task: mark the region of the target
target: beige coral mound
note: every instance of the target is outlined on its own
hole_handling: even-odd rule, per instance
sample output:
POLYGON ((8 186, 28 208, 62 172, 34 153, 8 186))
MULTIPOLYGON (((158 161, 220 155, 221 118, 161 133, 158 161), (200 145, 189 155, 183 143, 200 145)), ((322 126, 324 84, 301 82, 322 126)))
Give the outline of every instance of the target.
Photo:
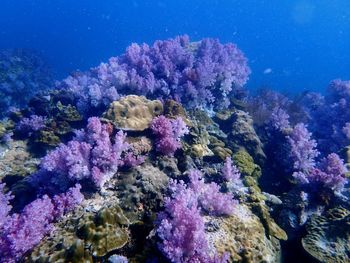
POLYGON ((104 113, 103 117, 108 120, 112 122, 117 128, 125 130, 136 131, 142 131, 149 128, 151 122, 153 118, 163 113, 163 106, 160 100, 148 100, 143 96, 129 95, 124 97, 117 101, 112 102, 109 109, 104 113))
POLYGON ((263 262, 276 263, 281 261, 281 250, 279 240, 272 236, 268 237, 266 234, 264 227, 257 216, 252 213, 247 206, 243 205, 237 206, 234 215, 227 217, 206 217, 206 222, 209 228, 206 234, 209 241, 209 244, 215 248, 219 254, 226 252, 230 252, 230 257, 229 262, 263 262))

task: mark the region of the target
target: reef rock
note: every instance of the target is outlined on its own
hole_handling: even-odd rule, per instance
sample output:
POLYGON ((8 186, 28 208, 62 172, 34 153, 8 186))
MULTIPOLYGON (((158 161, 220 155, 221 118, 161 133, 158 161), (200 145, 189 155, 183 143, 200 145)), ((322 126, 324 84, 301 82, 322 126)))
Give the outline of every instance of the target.
POLYGON ((27 142, 18 140, 17 141, 13 141, 9 143, 8 147, 3 147, 3 149, 0 149, 0 179, 6 176, 25 176, 32 173, 36 171, 39 160, 31 156, 29 152, 27 142))
POLYGON ((163 194, 167 188, 169 177, 157 168, 150 164, 146 163, 142 165, 135 167, 128 171, 120 173, 117 184, 117 191, 121 206, 132 222, 135 222, 139 220, 143 221, 145 216, 152 216, 152 214, 156 212, 163 201, 163 194))
POLYGON ((254 163, 254 159, 252 157, 246 150, 242 149, 236 152, 235 152, 233 156, 233 160, 235 164, 239 169, 242 175, 246 177, 247 176, 251 176, 256 179, 260 177, 262 172, 260 166, 254 163))
POLYGON ((42 240, 26 258, 25 262, 94 262, 99 261, 113 252, 125 246, 129 240, 129 220, 125 217, 123 212, 117 203, 118 201, 112 191, 107 191, 103 197, 97 194, 88 200, 84 200, 83 204, 65 217, 55 225, 55 230, 47 237, 42 240))
POLYGON ((342 207, 338 207, 328 211, 322 216, 314 215, 306 225, 307 235, 302 240, 302 245, 307 252, 319 261, 328 263, 335 262, 350 262, 350 211, 342 207))
POLYGON ((160 100, 149 100, 142 96, 129 95, 124 97, 117 101, 112 102, 109 109, 103 114, 104 118, 110 121, 119 129, 134 131, 142 131, 149 128, 151 122, 153 118, 163 113, 163 106, 160 100))
POLYGON ((164 115, 169 118, 175 118, 180 117, 183 119, 187 126, 192 126, 192 124, 187 115, 186 111, 180 103, 176 101, 172 100, 166 100, 164 106, 164 115))
POLYGON ((258 217, 252 213, 248 207, 244 205, 238 205, 233 215, 228 217, 207 217, 205 218, 207 229, 207 237, 211 246, 216 249, 219 254, 226 252, 230 252, 230 257, 229 262, 280 262, 281 252, 280 244, 279 240, 274 237, 268 237, 265 232, 265 228, 258 217))
POLYGON ((228 134, 228 138, 229 146, 234 150, 244 149, 260 164, 262 164, 266 158, 266 157, 263 151, 263 146, 253 126, 253 120, 249 114, 241 110, 234 110, 232 111, 226 111, 216 114, 215 119, 219 124, 221 129, 228 134))

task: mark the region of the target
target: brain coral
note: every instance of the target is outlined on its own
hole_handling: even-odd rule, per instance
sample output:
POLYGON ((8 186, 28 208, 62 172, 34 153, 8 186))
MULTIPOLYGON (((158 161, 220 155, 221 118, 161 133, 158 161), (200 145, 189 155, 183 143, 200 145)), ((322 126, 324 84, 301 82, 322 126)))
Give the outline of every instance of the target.
POLYGON ((158 100, 149 100, 142 96, 130 95, 113 102, 110 107, 104 115, 105 118, 112 121, 115 126, 120 129, 127 130, 138 131, 142 131, 149 128, 151 122, 153 118, 159 115, 163 112, 163 107, 162 103, 158 100))
POLYGON ((320 216, 316 215, 311 218, 306 227, 307 231, 307 235, 302 240, 302 245, 307 252, 320 261, 329 263, 334 262, 349 262, 350 248, 350 211, 342 207, 337 207, 326 212, 325 216, 320 216))

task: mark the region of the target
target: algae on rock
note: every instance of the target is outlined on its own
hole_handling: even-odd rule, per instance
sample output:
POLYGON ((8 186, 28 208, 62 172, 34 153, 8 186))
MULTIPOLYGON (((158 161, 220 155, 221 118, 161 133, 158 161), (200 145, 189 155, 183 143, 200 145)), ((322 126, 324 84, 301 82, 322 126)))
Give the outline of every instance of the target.
POLYGON ((252 157, 246 150, 242 149, 239 150, 233 154, 233 160, 234 164, 238 167, 240 171, 243 176, 251 176, 255 178, 259 178, 261 175, 261 170, 260 166, 254 163, 254 159, 252 157))

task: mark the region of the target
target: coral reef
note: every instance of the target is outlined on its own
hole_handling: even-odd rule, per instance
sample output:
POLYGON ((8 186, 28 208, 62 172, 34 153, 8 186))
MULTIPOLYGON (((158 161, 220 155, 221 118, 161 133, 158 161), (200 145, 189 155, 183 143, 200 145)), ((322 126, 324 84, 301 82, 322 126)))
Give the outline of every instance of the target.
POLYGON ((262 164, 266 158, 263 150, 263 146, 254 128, 253 124, 253 120, 248 113, 240 110, 230 111, 220 112, 216 114, 216 118, 222 130, 228 133, 228 140, 232 148, 237 151, 242 148, 248 152, 259 164, 262 164))
POLYGON ((101 257, 105 255, 109 252, 118 249, 122 247, 127 243, 128 239, 128 232, 126 228, 129 224, 128 220, 123 214, 122 210, 117 206, 113 207, 105 207, 100 210, 96 215, 86 215, 82 217, 79 221, 77 232, 78 237, 85 241, 86 246, 90 248, 93 255, 97 257, 101 257))
POLYGON ((169 179, 165 173, 161 171, 156 167, 150 164, 144 164, 141 166, 135 167, 129 171, 121 173, 118 179, 117 188, 117 192, 120 199, 120 204, 132 223, 133 222, 142 220, 146 221, 147 217, 152 217, 163 203, 163 195, 166 191, 169 179))
POLYGON ((8 148, 3 148, 0 152, 0 179, 2 179, 6 176, 20 176, 22 177, 33 173, 37 170, 37 166, 40 162, 37 158, 33 158, 30 154, 28 148, 28 144, 24 141, 19 140, 15 140, 9 143, 8 148))
MULTIPOLYGON (((210 263, 239 262, 282 262, 284 254, 292 257, 299 255, 312 257, 321 262, 349 262, 349 144, 350 125, 348 108, 349 96, 349 81, 334 80, 324 96, 308 92, 293 98, 268 90, 259 91, 256 95, 247 96, 243 88, 250 72, 242 52, 233 44, 221 44, 218 40, 206 39, 191 43, 187 35, 172 39, 156 41, 153 45, 131 44, 125 53, 85 72, 77 72, 56 84, 55 89, 34 95, 39 89, 30 89, 30 99, 27 106, 18 101, 22 109, 12 109, 0 123, 0 256, 3 262, 196 262, 210 263)), ((0 81, 2 63, 0 54, 0 81)))

